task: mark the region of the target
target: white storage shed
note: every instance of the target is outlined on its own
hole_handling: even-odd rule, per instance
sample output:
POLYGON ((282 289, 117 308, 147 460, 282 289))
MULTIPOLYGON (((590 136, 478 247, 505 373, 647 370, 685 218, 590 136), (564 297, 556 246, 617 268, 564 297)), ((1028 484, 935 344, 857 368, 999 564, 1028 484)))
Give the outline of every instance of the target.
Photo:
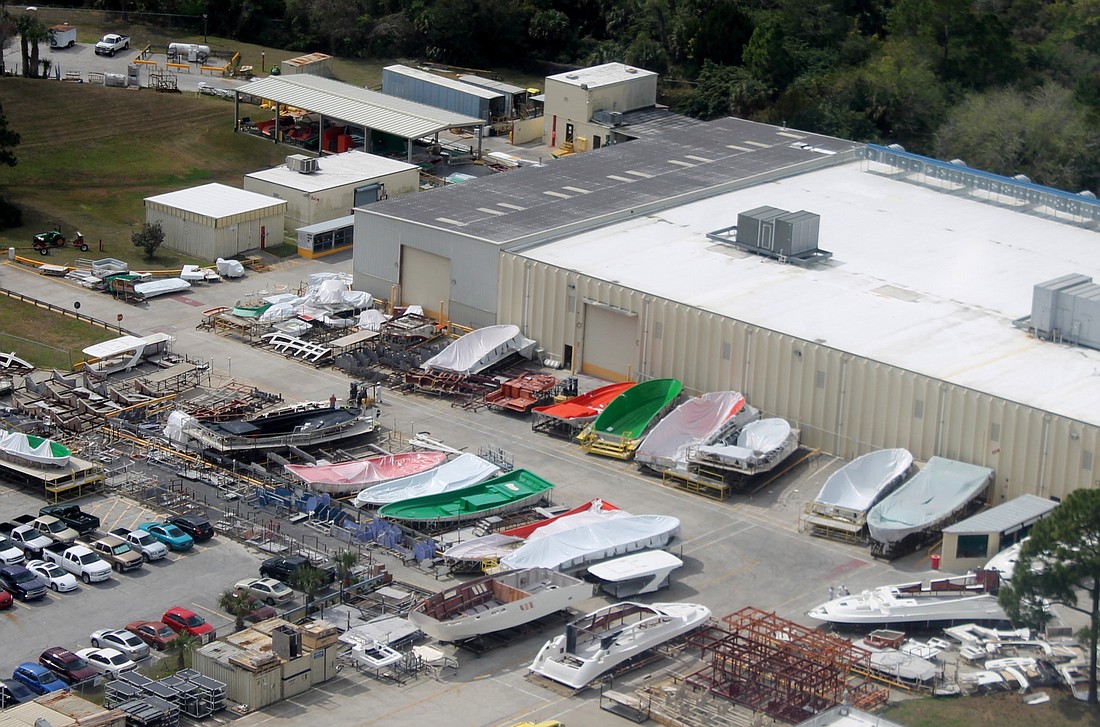
POLYGON ((297 155, 287 156, 287 164, 245 175, 244 190, 286 201, 285 228, 287 232, 350 215, 353 208, 369 204, 382 199, 399 197, 419 190, 419 167, 409 163, 355 150, 318 158, 304 157, 307 163, 299 163, 303 157, 297 155))
POLYGON ((165 247, 202 259, 213 261, 220 257, 227 258, 244 251, 282 243, 286 201, 217 183, 200 186, 146 198, 144 202, 147 223, 160 223, 165 233, 165 247))

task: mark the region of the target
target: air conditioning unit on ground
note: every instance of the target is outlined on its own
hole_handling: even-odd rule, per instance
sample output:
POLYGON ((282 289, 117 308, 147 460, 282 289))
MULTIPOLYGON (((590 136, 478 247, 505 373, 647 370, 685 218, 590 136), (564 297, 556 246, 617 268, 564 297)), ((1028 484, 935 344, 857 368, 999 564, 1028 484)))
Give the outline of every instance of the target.
POLYGON ((305 174, 316 172, 319 168, 317 158, 304 155, 290 155, 286 157, 286 165, 289 170, 305 174))

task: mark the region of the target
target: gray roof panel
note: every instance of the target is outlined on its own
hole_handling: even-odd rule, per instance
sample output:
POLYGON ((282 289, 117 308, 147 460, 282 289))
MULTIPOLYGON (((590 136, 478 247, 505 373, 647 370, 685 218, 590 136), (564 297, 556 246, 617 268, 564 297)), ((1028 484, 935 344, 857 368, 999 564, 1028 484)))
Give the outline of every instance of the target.
POLYGON ((406 139, 417 139, 451 128, 484 125, 484 120, 452 112, 373 91, 323 77, 303 74, 296 76, 272 76, 236 89, 238 94, 265 99, 406 139))
POLYGON ((1031 495, 1025 494, 977 514, 944 529, 943 533, 966 534, 1002 533, 1013 531, 1046 515, 1059 504, 1055 501, 1031 495))
POLYGON ((839 163, 862 144, 729 118, 703 124, 689 125, 659 138, 632 141, 560 159, 541 167, 526 167, 418 194, 372 204, 367 212, 450 231, 458 231, 502 246, 517 247, 554 238, 596 219, 620 218, 655 205, 671 206, 685 200, 760 180, 761 176, 796 173, 801 166, 839 163), (502 211, 503 215, 484 212, 479 207, 502 211), (440 218, 457 221, 459 225, 438 222, 440 218))

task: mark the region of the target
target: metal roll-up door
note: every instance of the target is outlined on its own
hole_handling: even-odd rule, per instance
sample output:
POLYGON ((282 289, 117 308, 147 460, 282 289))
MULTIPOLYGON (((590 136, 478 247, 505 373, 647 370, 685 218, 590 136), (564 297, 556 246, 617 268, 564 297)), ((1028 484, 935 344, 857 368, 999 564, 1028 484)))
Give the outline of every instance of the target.
POLYGON ((619 311, 599 305, 586 304, 584 310, 584 330, 581 369, 583 373, 610 381, 626 381, 636 369, 639 355, 638 334, 638 316, 625 311, 619 311))
POLYGON ((444 319, 450 298, 451 262, 448 258, 407 246, 402 246, 401 277, 401 305, 421 305, 427 315, 444 319), (441 301, 445 310, 439 310, 441 301))

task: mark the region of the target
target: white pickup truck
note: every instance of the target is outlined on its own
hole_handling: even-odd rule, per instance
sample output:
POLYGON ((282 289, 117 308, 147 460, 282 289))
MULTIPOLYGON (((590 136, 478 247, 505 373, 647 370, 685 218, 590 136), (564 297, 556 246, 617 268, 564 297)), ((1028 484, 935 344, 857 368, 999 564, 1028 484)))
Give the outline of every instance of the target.
POLYGON ((107 580, 111 577, 112 566, 87 547, 80 545, 68 546, 61 543, 56 543, 43 550, 43 560, 56 563, 69 572, 83 580, 85 584, 107 580))
POLYGON ((130 37, 117 34, 107 34, 102 37, 95 47, 95 53, 98 55, 105 55, 113 57, 116 52, 129 49, 130 37))

